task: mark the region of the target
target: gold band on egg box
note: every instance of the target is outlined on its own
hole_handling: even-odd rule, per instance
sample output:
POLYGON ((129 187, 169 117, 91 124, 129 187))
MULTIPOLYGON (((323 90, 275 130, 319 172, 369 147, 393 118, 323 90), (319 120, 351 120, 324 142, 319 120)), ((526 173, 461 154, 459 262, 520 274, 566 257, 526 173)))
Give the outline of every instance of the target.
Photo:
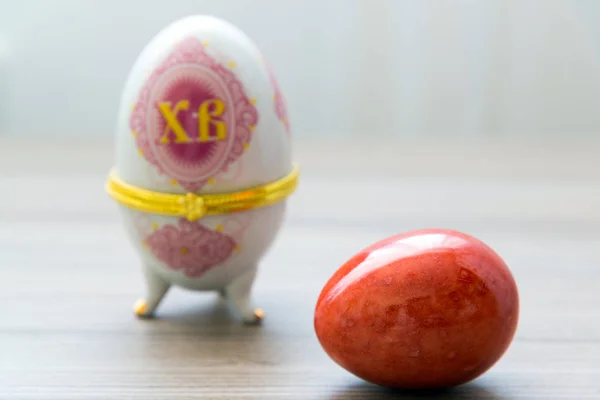
POLYGON ((106 191, 114 200, 130 208, 140 211, 171 216, 184 217, 190 221, 194 221, 205 216, 224 214, 253 209, 274 204, 285 199, 294 192, 297 186, 299 173, 299 166, 294 164, 291 173, 279 179, 263 185, 240 191, 218 194, 204 194, 200 195, 195 193, 175 194, 156 192, 131 185, 121 180, 117 175, 115 169, 111 170, 106 185, 106 191))

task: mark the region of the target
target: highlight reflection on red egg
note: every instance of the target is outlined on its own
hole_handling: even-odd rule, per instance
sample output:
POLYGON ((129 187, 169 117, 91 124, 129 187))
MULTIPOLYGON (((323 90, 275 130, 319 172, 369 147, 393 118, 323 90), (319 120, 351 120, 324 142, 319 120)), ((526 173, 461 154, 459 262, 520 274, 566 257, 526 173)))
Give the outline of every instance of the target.
POLYGON ((432 388, 456 386, 474 379, 488 370, 502 357, 512 341, 517 327, 519 312, 519 300, 517 286, 510 271, 502 259, 488 246, 476 238, 456 231, 440 229, 431 229, 404 233, 382 240, 359 252, 342 266, 325 285, 317 302, 314 318, 314 328, 319 341, 327 354, 344 369, 365 380, 383 386, 405 388, 432 388))

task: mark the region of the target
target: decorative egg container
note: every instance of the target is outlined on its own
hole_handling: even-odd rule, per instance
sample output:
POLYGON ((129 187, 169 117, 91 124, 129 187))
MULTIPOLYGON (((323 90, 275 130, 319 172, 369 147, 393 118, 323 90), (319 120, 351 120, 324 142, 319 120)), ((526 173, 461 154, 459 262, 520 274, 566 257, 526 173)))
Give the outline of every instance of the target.
POLYGON ((147 285, 146 295, 135 303, 134 310, 139 317, 151 317, 171 285, 199 291, 218 291, 244 322, 253 323, 262 320, 263 312, 252 304, 251 291, 259 263, 282 227, 288 197, 296 188, 299 170, 292 160, 290 128, 284 100, 274 75, 255 44, 239 29, 227 22, 211 16, 191 16, 172 23, 156 35, 142 51, 129 74, 121 99, 116 136, 116 164, 110 173, 106 188, 110 196, 118 203, 127 232, 141 258, 147 285))

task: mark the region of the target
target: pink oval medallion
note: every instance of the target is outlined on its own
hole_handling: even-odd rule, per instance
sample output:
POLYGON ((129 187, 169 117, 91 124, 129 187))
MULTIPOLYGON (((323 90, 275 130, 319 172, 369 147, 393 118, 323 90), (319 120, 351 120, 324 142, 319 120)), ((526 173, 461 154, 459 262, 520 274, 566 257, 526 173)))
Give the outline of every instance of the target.
POLYGON ((181 42, 159 67, 152 74, 140 92, 140 97, 133 110, 130 121, 131 129, 135 132, 136 143, 142 155, 163 174, 176 181, 188 191, 199 190, 209 179, 224 171, 242 155, 251 138, 252 131, 258 120, 258 112, 245 93, 242 84, 230 70, 217 62, 207 53, 202 43, 194 37, 181 42))

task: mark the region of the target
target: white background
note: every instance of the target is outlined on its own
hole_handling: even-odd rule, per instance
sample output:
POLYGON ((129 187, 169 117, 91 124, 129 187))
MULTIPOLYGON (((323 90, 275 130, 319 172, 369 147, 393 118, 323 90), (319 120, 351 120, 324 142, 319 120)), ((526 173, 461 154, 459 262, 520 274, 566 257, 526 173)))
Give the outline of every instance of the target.
POLYGON ((194 13, 217 15, 237 25, 255 41, 274 67, 287 100, 296 140, 320 136, 347 138, 363 136, 444 136, 465 139, 494 136, 594 136, 600 126, 600 0, 509 0, 465 1, 383 0, 176 0, 168 1, 137 0, 0 0, 0 135, 74 137, 94 139, 113 136, 120 93, 130 67, 145 44, 169 22, 194 13))

